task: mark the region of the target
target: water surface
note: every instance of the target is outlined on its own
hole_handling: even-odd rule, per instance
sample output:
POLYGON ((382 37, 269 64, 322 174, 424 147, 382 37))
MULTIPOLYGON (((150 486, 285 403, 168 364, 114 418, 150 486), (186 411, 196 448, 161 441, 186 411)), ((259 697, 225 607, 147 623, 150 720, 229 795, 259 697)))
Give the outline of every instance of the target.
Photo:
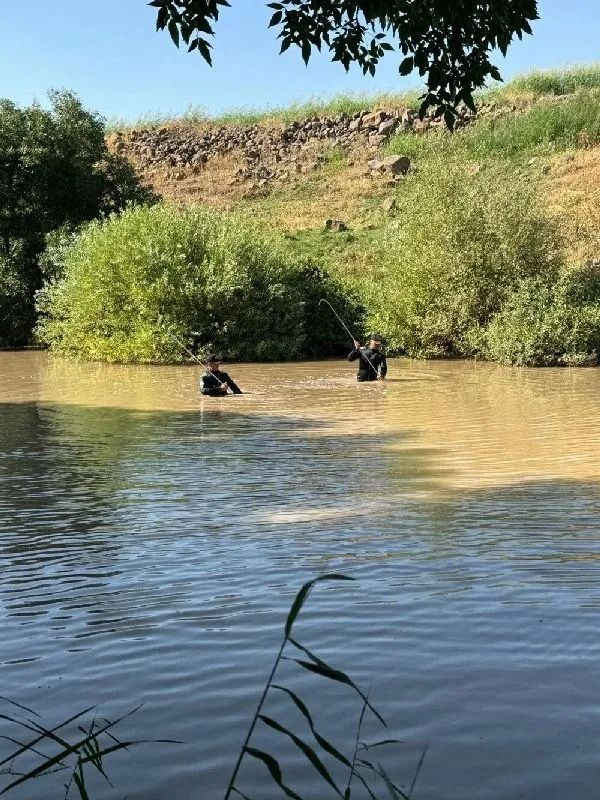
MULTIPOLYGON (((288 605, 300 583, 326 570, 355 576, 356 584, 324 587, 313 595, 296 631, 306 644, 372 688, 372 698, 387 714, 390 735, 404 742, 380 754, 399 783, 409 784, 423 747, 429 745, 415 798, 597 798, 600 721, 598 695, 600 583, 598 525, 600 502, 600 370, 519 370, 478 363, 392 361, 387 383, 357 386, 345 362, 235 366, 229 370, 248 394, 224 399, 198 398, 195 367, 133 367, 71 364, 40 353, 0 353, 0 621, 0 694, 35 708, 53 723, 94 702, 110 717, 143 702, 143 708, 124 724, 123 736, 174 738, 183 745, 146 746, 113 761, 110 769, 118 794, 99 784, 96 798, 123 797, 156 800, 220 797, 277 646, 288 605)), ((349 696, 284 667, 290 687, 316 701, 324 729, 338 732, 337 744, 347 746, 359 710, 349 696)), ((281 749, 287 782, 310 798, 327 798, 332 791, 304 767, 298 754, 281 749)), ((245 770, 242 784, 249 797, 275 798, 259 767, 245 770)), ((301 732, 302 724, 281 696, 273 699, 268 711, 301 732)), ((49 784, 39 783, 16 797, 47 800, 49 784)), ((365 734, 384 738, 374 724, 365 734)))

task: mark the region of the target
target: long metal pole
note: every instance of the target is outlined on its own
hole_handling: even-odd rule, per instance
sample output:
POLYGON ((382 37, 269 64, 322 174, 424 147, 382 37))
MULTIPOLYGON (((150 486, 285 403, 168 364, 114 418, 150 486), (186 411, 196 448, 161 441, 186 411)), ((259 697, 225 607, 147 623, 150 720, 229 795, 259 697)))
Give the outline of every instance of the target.
MULTIPOLYGON (((195 361, 199 364, 205 367, 207 372, 212 375, 218 380, 219 380, 213 372, 199 359, 186 347, 180 339, 172 334, 168 334, 174 341, 178 343, 181 348, 195 361)), ((226 387, 228 393, 233 393, 229 386, 226 383, 220 382, 221 386, 226 387)))
MULTIPOLYGON (((357 341, 355 337, 337 313, 331 304, 327 299, 323 298, 319 301, 319 305, 326 303, 330 308, 333 313, 344 329, 352 339, 353 343, 357 341)), ((367 362, 373 371, 377 379, 378 375, 377 370, 374 366, 369 357, 362 352, 362 348, 360 348, 359 351, 361 355, 367 362)))

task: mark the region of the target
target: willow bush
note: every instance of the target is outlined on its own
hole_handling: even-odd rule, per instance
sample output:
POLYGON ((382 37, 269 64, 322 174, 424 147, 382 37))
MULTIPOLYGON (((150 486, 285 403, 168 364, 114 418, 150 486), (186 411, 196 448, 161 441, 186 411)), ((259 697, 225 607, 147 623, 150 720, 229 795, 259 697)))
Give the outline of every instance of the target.
POLYGON ((566 272, 555 282, 540 277, 523 281, 510 297, 505 305, 482 333, 480 341, 481 353, 485 358, 503 363, 524 366, 589 366, 598 364, 600 349, 600 264, 593 261, 583 268, 566 272))
POLYGON ((317 267, 286 254, 276 239, 240 217, 197 207, 185 209, 162 204, 152 207, 137 207, 86 227, 72 245, 62 251, 63 264, 53 267, 60 276, 39 294, 38 308, 42 315, 37 335, 55 351, 87 359, 114 362, 160 363, 181 360, 183 352, 178 340, 189 341, 190 332, 196 332, 203 350, 223 351, 230 360, 273 360, 332 354, 341 345, 339 332, 332 317, 318 312, 318 300, 325 296, 355 323, 360 313, 356 304, 344 296, 336 283, 317 267))
POLYGON ((484 328, 523 279, 542 274, 552 281, 559 273, 560 259, 556 232, 550 220, 537 203, 532 189, 525 183, 494 168, 477 171, 468 162, 458 159, 449 163, 434 158, 407 179, 398 195, 399 209, 397 222, 388 227, 381 243, 381 260, 367 290, 367 300, 373 325, 386 331, 391 349, 419 357, 455 357, 476 355, 472 331, 484 328))

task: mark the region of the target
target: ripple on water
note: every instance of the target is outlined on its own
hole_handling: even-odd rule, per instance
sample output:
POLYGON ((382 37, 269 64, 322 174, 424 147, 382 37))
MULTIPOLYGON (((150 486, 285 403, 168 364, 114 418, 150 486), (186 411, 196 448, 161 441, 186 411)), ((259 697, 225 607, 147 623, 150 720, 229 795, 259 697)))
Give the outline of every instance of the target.
MULTIPOLYGON (((110 768, 119 793, 151 800, 219 796, 276 649, 292 593, 308 577, 325 570, 351 573, 357 584, 319 588, 306 607, 296 631, 312 649, 350 671, 386 711, 392 735, 404 744, 381 757, 402 783, 410 780, 425 744, 430 746, 419 781, 420 798, 546 798, 556 795, 595 800, 600 712, 595 691, 599 652, 597 618, 600 600, 598 371, 508 370, 490 365, 392 362, 390 382, 359 388, 342 363, 242 366, 230 370, 252 394, 224 403, 197 400, 195 369, 72 365, 29 354, 2 354, 0 473, 0 602, 3 630, 0 660, 1 694, 35 708, 52 722, 93 701, 115 716, 141 702, 145 706, 124 725, 122 736, 181 739, 182 745, 141 748, 110 768)), ((316 703, 319 726, 339 734, 353 725, 358 710, 338 686, 320 690, 308 673, 293 676, 296 691, 316 703)), ((292 749, 281 758, 291 783, 314 797, 321 791, 292 749)), ((260 770, 248 769, 243 783, 249 796, 270 797, 260 770)), ((273 697, 268 712, 302 729, 283 695, 273 697)), ((41 782, 27 791, 27 800, 46 800, 41 782)))

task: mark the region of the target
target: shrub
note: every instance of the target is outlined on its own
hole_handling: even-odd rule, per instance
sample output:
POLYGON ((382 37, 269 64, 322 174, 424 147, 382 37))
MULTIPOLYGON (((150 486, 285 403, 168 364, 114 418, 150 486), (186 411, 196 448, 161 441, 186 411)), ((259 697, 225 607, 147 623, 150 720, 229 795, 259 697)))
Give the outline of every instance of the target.
POLYGON ((242 360, 273 360, 331 353, 340 337, 331 316, 317 313, 318 299, 325 296, 353 319, 359 313, 351 301, 346 301, 336 283, 312 265, 297 262, 283 252, 278 242, 241 218, 199 208, 182 209, 161 205, 149 208, 138 207, 89 225, 63 256, 65 276, 47 287, 39 296, 39 308, 45 315, 38 328, 39 336, 57 351, 89 359, 119 362, 164 362, 180 360, 183 354, 179 341, 189 341, 190 331, 196 331, 204 350, 226 351, 228 358, 242 360))
POLYGON ((567 273, 556 282, 551 282, 538 278, 523 281, 511 296, 504 307, 493 319, 481 337, 481 350, 484 357, 507 364, 527 366, 581 366, 597 364, 600 351, 600 265, 592 262, 583 269, 567 273))
POLYGON ((387 331, 391 347, 419 357, 465 356, 473 354, 471 339, 466 333, 474 327, 485 326, 521 279, 539 274, 556 275, 558 267, 553 226, 537 206, 530 188, 493 170, 474 174, 467 163, 459 161, 447 164, 435 158, 406 182, 401 198, 400 221, 390 228, 382 243, 382 262, 368 293, 372 324, 387 331))

